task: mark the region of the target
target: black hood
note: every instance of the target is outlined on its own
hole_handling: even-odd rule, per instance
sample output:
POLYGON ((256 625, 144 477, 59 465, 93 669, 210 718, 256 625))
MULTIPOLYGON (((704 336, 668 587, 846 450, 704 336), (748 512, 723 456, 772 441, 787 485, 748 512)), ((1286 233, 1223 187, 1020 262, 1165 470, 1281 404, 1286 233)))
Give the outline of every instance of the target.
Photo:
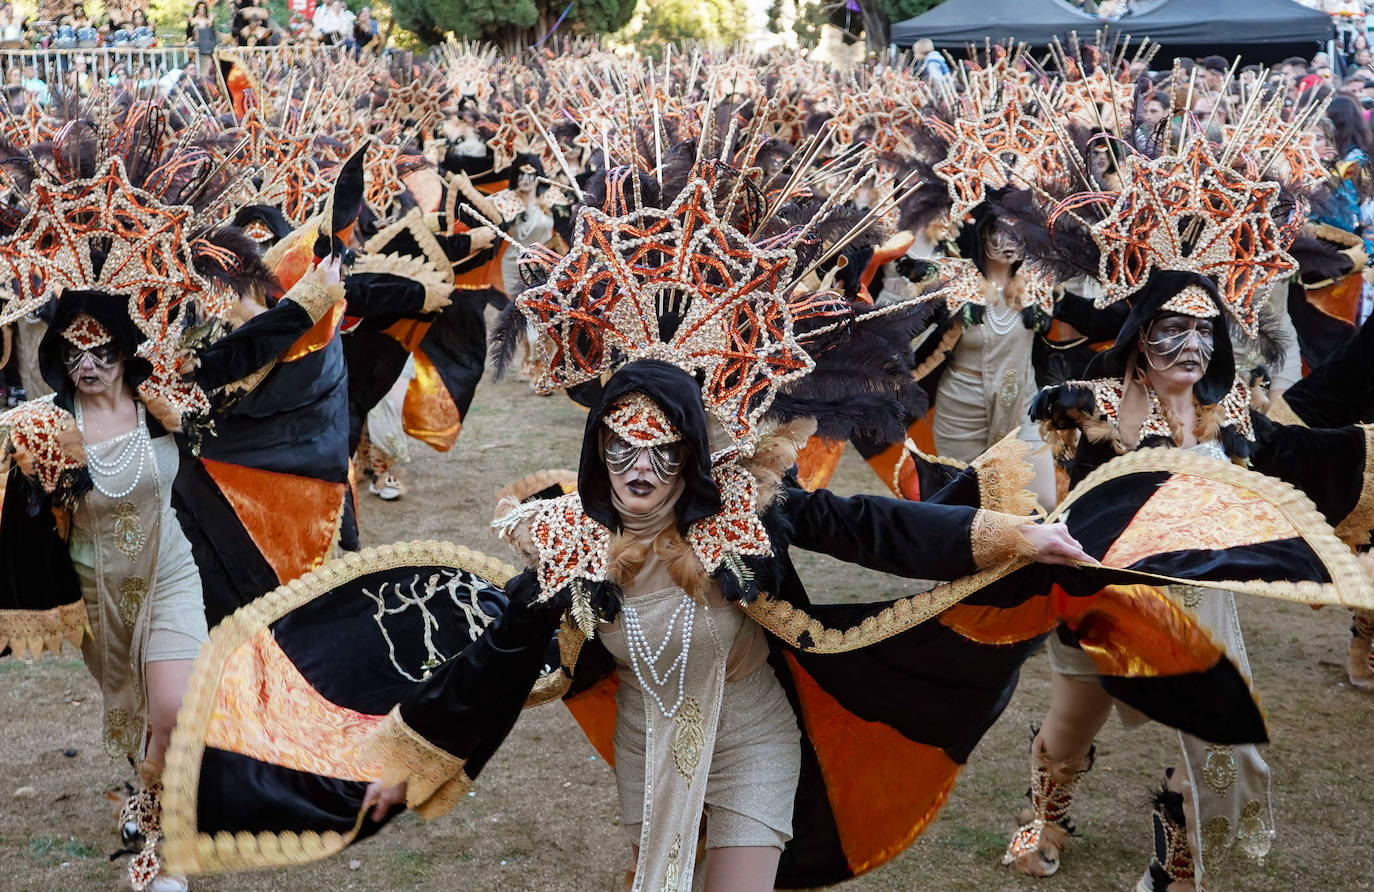
POLYGON ((74 389, 62 360, 62 333, 75 317, 83 313, 89 315, 107 329, 124 357, 124 381, 131 388, 137 388, 152 372, 151 363, 133 354, 146 337, 135 327, 128 314, 128 301, 125 297, 90 291, 67 291, 57 298, 52 317, 38 348, 39 369, 44 380, 58 395, 59 403, 69 409, 74 389))
MULTIPOLYGON (((1138 351, 1138 336, 1160 312, 1162 305, 1189 285, 1197 285, 1203 288, 1217 305, 1219 313, 1224 314, 1216 286, 1211 279, 1198 273, 1177 271, 1155 271, 1131 300, 1131 310, 1112 346, 1092 359, 1085 371, 1085 378, 1124 378, 1129 360, 1138 351)), ((1218 318, 1213 333, 1213 353, 1203 378, 1194 385, 1194 391, 1200 403, 1210 405, 1220 402, 1233 386, 1235 375, 1233 351, 1225 319, 1218 318)))
POLYGON ((637 392, 653 400, 682 435, 686 453, 682 469, 684 487, 675 508, 677 530, 684 535, 692 523, 721 512, 721 495, 711 475, 707 418, 701 395, 701 386, 693 377, 676 366, 657 360, 641 360, 621 366, 607 382, 587 418, 578 475, 578 492, 586 515, 617 533, 622 525, 612 502, 610 478, 601 451, 602 419, 612 406, 626 395, 637 392))
MULTIPOLYGON (((962 226, 955 240, 960 256, 973 261, 980 274, 986 276, 986 259, 984 245, 984 236, 987 230, 998 217, 997 204, 1009 191, 1009 186, 988 193, 988 199, 975 206, 970 213, 972 221, 962 226)), ((1018 261, 1011 266, 1010 274, 1015 275, 1023 261, 1018 261)))

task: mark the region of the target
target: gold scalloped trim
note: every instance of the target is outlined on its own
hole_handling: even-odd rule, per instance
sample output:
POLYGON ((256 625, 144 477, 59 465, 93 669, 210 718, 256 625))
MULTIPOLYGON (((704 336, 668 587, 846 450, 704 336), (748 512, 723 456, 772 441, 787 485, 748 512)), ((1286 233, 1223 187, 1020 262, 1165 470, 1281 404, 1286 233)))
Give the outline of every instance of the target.
POLYGON ((318 274, 308 274, 301 277, 282 298, 297 304, 305 310, 313 323, 317 323, 328 314, 337 303, 345 298, 345 288, 341 282, 327 285, 320 281, 318 274))
POLYGON ((379 254, 365 254, 356 259, 348 269, 348 274, 367 273, 387 274, 418 282, 429 288, 445 287, 451 290, 453 280, 452 267, 446 263, 441 267, 436 267, 428 257, 420 257, 398 253, 381 253, 379 254))
POLYGON ((473 784, 464 769, 465 761, 432 744, 405 722, 397 706, 393 708, 378 726, 372 730, 362 745, 362 758, 383 763, 383 775, 376 780, 384 787, 390 787, 403 782, 407 783, 406 806, 427 819, 439 817, 451 810, 473 784))
POLYGON ((939 615, 943 611, 1024 565, 1027 561, 1015 561, 939 585, 929 591, 897 600, 881 611, 846 629, 830 628, 814 618, 806 611, 765 592, 743 608, 747 614, 769 632, 796 649, 812 653, 842 653, 869 646, 895 636, 939 615), (812 642, 805 646, 800 643, 804 636, 812 642))
POLYGON ((403 232, 409 233, 423 252, 426 259, 437 270, 447 272, 447 283, 453 284, 452 263, 448 258, 425 219, 423 212, 418 208, 412 208, 397 221, 383 228, 364 243, 364 253, 369 254, 387 254, 385 249, 396 236, 403 232))
POLYGON ((37 658, 45 651, 59 653, 64 641, 79 648, 87 637, 93 635, 84 599, 43 610, 0 610, 0 652, 8 645, 14 658, 24 660, 37 658))
MULTIPOLYGON (((543 470, 526 475, 504 486, 496 495, 496 504, 507 498, 512 498, 519 502, 523 502, 535 494, 555 484, 561 488, 564 495, 575 491, 578 475, 576 470, 561 468, 543 470)), ((504 512, 498 512, 496 516, 498 517, 504 512)))
POLYGON ((231 655, 271 623, 331 589, 365 574, 420 563, 453 566, 503 585, 517 572, 505 563, 464 547, 441 541, 417 541, 370 548, 333 560, 245 605, 214 628, 196 660, 169 747, 163 777, 164 854, 169 873, 196 874, 298 864, 318 860, 340 851, 356 837, 363 815, 349 833, 218 833, 213 836, 198 832, 196 823, 199 771, 212 712, 223 669, 231 655))
POLYGON ((1374 426, 1360 425, 1364 432, 1365 446, 1365 459, 1362 487, 1356 506, 1335 526, 1334 534, 1354 549, 1371 543, 1371 532, 1374 528, 1374 426))
MULTIPOLYGON (((1226 462, 1167 447, 1154 447, 1135 451, 1110 461, 1089 474, 1045 521, 1057 522, 1084 492, 1106 481, 1138 472, 1166 471, 1196 475, 1252 490, 1277 508, 1292 523, 1326 566, 1333 583, 1303 582, 1278 583, 1232 580, 1206 581, 1208 587, 1311 604, 1335 604, 1364 609, 1374 608, 1374 589, 1352 551, 1340 542, 1310 500, 1286 483, 1226 462)), ((755 621, 790 646, 811 653, 838 653, 858 649, 887 639, 928 620, 1028 562, 1018 560, 937 586, 928 592, 895 601, 884 610, 847 629, 830 628, 789 603, 764 592, 744 609, 755 621), (806 647, 800 643, 804 636, 811 640, 806 647)), ((1126 571, 1144 582, 1197 585, 1198 581, 1139 571, 1126 571)))
POLYGON ((1028 539, 1022 529, 1029 519, 1024 515, 1013 515, 979 508, 975 513, 969 532, 970 545, 975 566, 984 569, 1004 563, 1033 557, 1038 550, 1028 539))
POLYGON ((974 460, 970 465, 976 469, 981 508, 1022 517, 1040 513, 1038 499, 1029 488, 1035 477, 1035 469, 1028 459, 1033 444, 1019 438, 1019 430, 1013 430, 974 460))
POLYGON ((947 360, 964 331, 964 325, 956 320, 946 332, 932 354, 931 353, 911 374, 914 381, 921 381, 947 360))
MULTIPOLYGON (((1170 447, 1141 448, 1109 461, 1088 474, 1045 520, 1054 522, 1066 516, 1074 503, 1086 492, 1103 483, 1136 473, 1164 472, 1190 475, 1221 482, 1253 492, 1280 512, 1314 551, 1332 579, 1332 583, 1210 580, 1204 584, 1209 587, 1309 604, 1340 605, 1355 608, 1374 608, 1374 586, 1363 572, 1354 553, 1340 540, 1310 499, 1288 483, 1229 462, 1170 447)), ((1138 571, 1129 571, 1143 578, 1196 585, 1198 581, 1138 571)))
POLYGON ((555 667, 554 671, 541 677, 536 682, 525 702, 523 708, 530 708, 542 705, 557 699, 561 699, 571 687, 572 678, 560 667, 555 667))

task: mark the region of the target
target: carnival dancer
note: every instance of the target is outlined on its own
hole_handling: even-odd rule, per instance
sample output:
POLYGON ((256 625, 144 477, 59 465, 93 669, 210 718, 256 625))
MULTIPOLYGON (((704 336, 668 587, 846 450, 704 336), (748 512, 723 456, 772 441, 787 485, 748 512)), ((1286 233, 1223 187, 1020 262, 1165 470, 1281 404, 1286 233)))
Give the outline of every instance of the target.
MULTIPOLYGON (((1106 289, 1099 306, 1130 296, 1131 311, 1113 346, 1089 363, 1086 379, 1046 388, 1030 409, 1068 465, 1070 483, 1075 485, 1117 456, 1164 445, 1182 468, 1199 455, 1243 463, 1296 486, 1317 505, 1313 523, 1369 525, 1362 502, 1368 432, 1355 426, 1321 433, 1276 425, 1253 409, 1248 382, 1238 377, 1226 316, 1253 338, 1273 280, 1296 266, 1282 249, 1286 238, 1271 216, 1278 186, 1234 175, 1217 160, 1223 151, 1197 135, 1158 159, 1133 158, 1124 166, 1122 186, 1091 231, 1100 253, 1097 272, 1106 289), (1246 215, 1217 211, 1210 195, 1252 196, 1246 215), (1172 195, 1163 211, 1178 227, 1156 225, 1162 208, 1147 196, 1172 195), (1123 263, 1125 239, 1139 237, 1131 264, 1123 263), (1252 238, 1227 241, 1220 233, 1242 227, 1252 238), (1318 442, 1325 444, 1321 462, 1308 458, 1318 442)), ((1137 888, 1144 892, 1198 887, 1215 880, 1229 859, 1265 857, 1274 834, 1268 766, 1254 745, 1219 746, 1180 731, 1181 761, 1166 772, 1163 786, 1154 797, 1154 854, 1137 888)), ((1055 672, 1050 710, 1032 741, 1029 801, 1003 860, 1026 874, 1053 875, 1074 828, 1069 813, 1077 788, 1093 762, 1093 742, 1114 704, 1071 633, 1050 638, 1050 659, 1055 672)), ((1175 584, 1171 594, 1198 617, 1248 673, 1248 662, 1231 590, 1175 584)), ((1349 550, 1330 535, 1330 548, 1349 550)))
MULTIPOLYGON (((814 419, 825 436, 898 429, 915 308, 900 304, 865 314, 835 296, 797 288, 824 258, 825 244, 808 238, 817 205, 766 205, 745 185, 752 176, 703 146, 703 160, 657 181, 636 167, 613 168, 589 195, 567 256, 532 249, 521 262, 527 287, 500 332, 511 345, 531 322, 541 334, 539 389, 565 388, 610 374, 588 417, 575 494, 558 485, 502 510, 500 527, 533 565, 504 585, 509 603, 475 633, 476 595, 507 572, 469 556, 435 569, 436 545, 397 545, 336 562, 250 605, 214 633, 173 740, 168 801, 169 860, 189 873, 298 862, 327 855, 376 830, 402 800, 429 816, 451 809, 507 734, 524 704, 563 696, 600 751, 616 758, 627 823, 639 814, 637 888, 689 887, 695 869, 698 826, 707 814, 706 882, 718 888, 804 887, 832 883, 877 867, 905 847, 932 819, 974 746, 1006 704, 1021 663, 1062 619, 1093 645, 1114 693, 1156 718, 1223 744, 1262 742, 1265 730, 1245 681, 1223 653, 1146 580, 1199 573, 1200 564, 1144 553, 1115 570, 1094 565, 1110 544, 1097 530, 1032 522, 1019 461, 987 462, 926 503, 805 492, 782 481, 814 419), (895 575, 954 579, 926 593, 867 605, 810 605, 788 549, 813 549, 895 575), (1203 712, 1176 707, 1200 695, 1215 707, 1203 712), (1087 554, 1071 540, 1090 532, 1099 539, 1087 554), (234 782, 245 771, 262 783, 234 782)), ((1272 526, 1303 559, 1249 562, 1223 548, 1211 559, 1262 592, 1299 579, 1320 598, 1367 596, 1286 521, 1272 526)), ((1085 515, 1110 500, 1124 516, 1140 510, 1161 483, 1152 471, 1137 486, 1076 494, 1085 515)), ((1260 511, 1246 479, 1202 481, 1203 486, 1260 511)))
POLYGON ((21 283, 0 300, 0 318, 6 322, 52 300, 52 319, 38 350, 40 369, 55 393, 0 416, 0 444, 8 467, 0 537, 4 566, 0 635, 18 655, 59 647, 64 639, 78 645, 102 692, 105 747, 138 767, 138 788, 123 807, 120 829, 134 854, 129 873, 135 889, 184 890, 184 879, 162 873, 158 856, 161 779, 168 742, 197 651, 208 636, 200 573, 170 500, 181 456, 174 434, 203 433, 213 392, 231 381, 199 368, 203 385, 186 377, 197 364, 192 351, 240 358, 217 366, 220 371, 251 361, 260 337, 270 344, 306 292, 329 281, 319 274, 234 338, 187 337, 193 319, 213 327, 234 294, 267 288, 271 281, 251 239, 232 227, 201 227, 193 238, 170 226, 155 240, 146 235, 168 217, 216 216, 217 208, 193 205, 213 167, 203 155, 169 137, 155 110, 133 108, 120 123, 96 117, 99 127, 69 127, 46 153, 8 158, 10 169, 25 169, 35 187, 21 201, 26 214, 0 241, 0 255, 21 283), (48 224, 55 215, 67 221, 66 239, 53 240, 48 224), (160 179, 176 168, 185 174, 174 187, 160 179))

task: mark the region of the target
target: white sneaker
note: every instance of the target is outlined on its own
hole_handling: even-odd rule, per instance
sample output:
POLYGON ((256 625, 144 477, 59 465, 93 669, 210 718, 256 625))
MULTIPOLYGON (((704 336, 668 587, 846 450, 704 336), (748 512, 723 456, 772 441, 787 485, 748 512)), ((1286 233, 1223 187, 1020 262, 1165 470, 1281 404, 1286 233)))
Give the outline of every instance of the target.
POLYGON ((187 879, 182 876, 175 876, 164 874, 158 874, 146 888, 150 892, 188 892, 189 887, 187 879))

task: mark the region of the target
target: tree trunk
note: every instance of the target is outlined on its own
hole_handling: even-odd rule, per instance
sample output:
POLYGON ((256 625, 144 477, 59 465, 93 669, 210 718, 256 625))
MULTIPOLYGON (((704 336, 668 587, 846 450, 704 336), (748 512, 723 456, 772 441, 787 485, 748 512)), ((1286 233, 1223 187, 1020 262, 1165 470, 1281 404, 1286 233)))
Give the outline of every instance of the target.
POLYGON ((889 23, 885 15, 878 9, 876 0, 859 0, 867 51, 881 56, 885 55, 889 40, 889 23))

